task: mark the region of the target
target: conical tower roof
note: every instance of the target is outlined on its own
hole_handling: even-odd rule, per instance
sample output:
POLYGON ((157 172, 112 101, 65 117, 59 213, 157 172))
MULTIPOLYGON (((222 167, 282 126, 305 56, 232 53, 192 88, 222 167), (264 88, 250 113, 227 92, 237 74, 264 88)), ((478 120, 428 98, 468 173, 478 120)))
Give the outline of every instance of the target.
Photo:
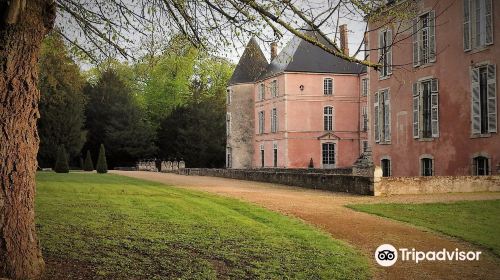
POLYGON ((232 85, 242 83, 251 83, 255 82, 260 75, 266 68, 269 65, 264 55, 255 38, 252 37, 248 43, 243 54, 240 59, 237 65, 229 82, 229 85, 232 85))

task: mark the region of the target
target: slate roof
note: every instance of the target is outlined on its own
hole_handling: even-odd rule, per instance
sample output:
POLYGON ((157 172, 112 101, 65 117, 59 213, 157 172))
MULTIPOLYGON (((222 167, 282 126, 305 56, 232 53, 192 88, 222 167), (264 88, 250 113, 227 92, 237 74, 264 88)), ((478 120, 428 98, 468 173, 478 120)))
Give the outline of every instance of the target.
POLYGON ((268 66, 268 62, 264 55, 255 38, 251 38, 246 47, 244 52, 237 65, 229 82, 229 85, 232 85, 240 83, 248 83, 255 82, 260 75, 266 68, 268 66))
MULTIPOLYGON (((318 47, 295 36, 288 43, 278 55, 259 76, 258 80, 262 80, 279 73, 286 72, 301 72, 324 73, 349 74, 358 74, 366 72, 366 67, 362 65, 344 60, 329 53, 318 47)), ((317 38, 324 44, 328 44, 325 40, 312 31, 307 31, 306 35, 317 38)))

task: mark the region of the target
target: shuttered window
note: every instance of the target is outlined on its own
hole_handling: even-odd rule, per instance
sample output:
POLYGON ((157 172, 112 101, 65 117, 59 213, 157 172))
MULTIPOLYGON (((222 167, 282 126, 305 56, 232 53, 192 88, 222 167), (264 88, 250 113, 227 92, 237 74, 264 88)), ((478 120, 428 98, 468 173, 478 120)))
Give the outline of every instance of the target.
POLYGON ((390 29, 379 32, 379 62, 381 65, 379 72, 379 77, 384 77, 389 76, 392 72, 392 30, 390 29))
POLYGON ((439 137, 439 86, 438 79, 427 79, 429 80, 420 81, 413 84, 413 103, 412 107, 413 113, 413 136, 415 139, 420 138, 435 138, 439 137))
POLYGON ((463 26, 463 43, 465 52, 471 49, 493 44, 493 11, 492 0, 463 0, 463 11, 464 15, 463 26))
POLYGON ((390 93, 388 89, 386 89, 375 93, 374 116, 374 126, 375 142, 387 144, 391 142, 391 112, 390 93))
POLYGON ((471 69, 471 79, 472 83, 471 88, 471 114, 472 134, 475 135, 491 133, 497 133, 497 114, 496 79, 496 66, 491 64, 473 68, 471 69))
POLYGON ((373 115, 374 123, 374 130, 373 128, 375 141, 377 143, 381 142, 380 141, 380 129, 379 131, 380 123, 379 104, 379 92, 375 92, 374 97, 375 95, 374 106, 374 117, 373 115))
POLYGON ((435 11, 430 11, 426 13, 413 20, 413 65, 416 67, 420 65, 436 61, 436 52, 435 19, 435 11))
POLYGON ((368 116, 367 107, 365 106, 362 107, 361 123, 361 127, 363 132, 366 132, 368 128, 368 116))

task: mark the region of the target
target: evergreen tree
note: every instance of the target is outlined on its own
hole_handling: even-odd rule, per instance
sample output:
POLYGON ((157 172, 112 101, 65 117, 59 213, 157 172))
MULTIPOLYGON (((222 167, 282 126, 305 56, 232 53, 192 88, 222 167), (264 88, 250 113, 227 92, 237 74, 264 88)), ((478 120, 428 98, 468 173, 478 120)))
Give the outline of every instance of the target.
POLYGON ((54 171, 57 173, 67 173, 69 172, 68 159, 65 148, 61 145, 62 146, 59 146, 57 153, 56 161, 54 167, 54 171))
POLYGON ((85 97, 83 93, 84 78, 82 76, 78 66, 70 56, 66 47, 62 39, 57 32, 53 32, 45 39, 40 58, 40 83, 39 85, 41 97, 39 106, 40 114, 40 118, 37 125, 40 139, 40 147, 38 153, 38 162, 41 167, 51 167, 56 159, 57 152, 60 145, 64 145, 69 159, 75 159, 75 165, 79 163, 77 157, 80 153, 86 137, 86 133, 83 129, 84 119, 85 97))
POLYGON ((106 158, 104 145, 102 144, 101 143, 100 147, 98 159, 96 167, 97 172, 100 173, 107 173, 107 171, 108 171, 106 158))
POLYGON ((83 168, 84 171, 93 171, 94 169, 94 168, 90 152, 88 149, 87 152, 84 165, 83 168))

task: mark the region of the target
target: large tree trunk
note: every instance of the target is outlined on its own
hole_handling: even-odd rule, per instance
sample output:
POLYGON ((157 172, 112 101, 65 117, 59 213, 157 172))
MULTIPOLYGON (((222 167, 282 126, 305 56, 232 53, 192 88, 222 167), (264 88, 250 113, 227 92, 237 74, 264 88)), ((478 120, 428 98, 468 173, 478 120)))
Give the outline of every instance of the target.
POLYGON ((10 0, 9 4, 4 0, 0 0, 0 10, 4 11, 0 23, 0 277, 6 277, 16 279, 32 279, 40 277, 44 268, 44 264, 35 230, 35 215, 34 210, 36 157, 38 149, 39 140, 36 128, 37 119, 39 115, 38 106, 40 94, 37 86, 38 80, 38 59, 40 46, 45 35, 52 27, 55 16, 55 4, 49 0, 10 0))

